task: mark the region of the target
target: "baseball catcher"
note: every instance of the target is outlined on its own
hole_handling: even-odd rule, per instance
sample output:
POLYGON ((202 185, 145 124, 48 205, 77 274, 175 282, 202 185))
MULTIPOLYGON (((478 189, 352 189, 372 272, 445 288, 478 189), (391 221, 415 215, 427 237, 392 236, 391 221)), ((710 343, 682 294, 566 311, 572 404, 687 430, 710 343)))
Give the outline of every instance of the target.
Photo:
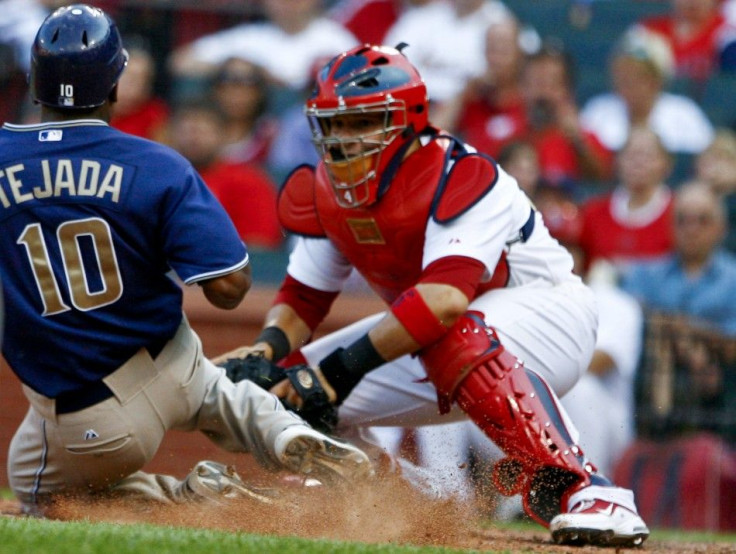
POLYGON ((572 257, 549 233, 542 218, 516 183, 495 161, 431 124, 426 88, 419 74, 399 48, 363 45, 334 57, 318 74, 316 88, 306 102, 306 111, 321 160, 317 167, 302 166, 294 170, 281 189, 278 208, 282 225, 299 237, 289 259, 286 276, 254 345, 224 357, 238 357, 257 348, 268 359, 287 367, 304 362, 314 371, 292 370, 270 390, 300 410, 304 405, 302 387, 319 380, 330 402, 338 408, 337 434, 351 433, 363 427, 421 425, 469 418, 506 453, 507 460, 500 465, 494 480, 509 494, 521 494, 527 514, 549 529, 558 543, 631 546, 642 544, 649 532, 637 511, 632 492, 615 486, 599 472, 576 444, 576 432, 557 399, 574 385, 589 363, 595 344, 597 314, 593 294, 572 271, 572 257), (312 342, 308 342, 350 274, 355 268, 386 304, 386 310, 312 342))

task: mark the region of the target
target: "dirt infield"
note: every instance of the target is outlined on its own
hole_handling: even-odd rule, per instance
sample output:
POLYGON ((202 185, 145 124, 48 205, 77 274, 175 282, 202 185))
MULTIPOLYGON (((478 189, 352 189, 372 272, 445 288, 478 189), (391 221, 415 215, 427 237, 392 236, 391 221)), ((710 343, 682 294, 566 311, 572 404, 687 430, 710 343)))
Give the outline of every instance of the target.
MULTIPOLYGON (((285 489, 282 493, 283 503, 274 507, 244 500, 234 501, 228 505, 194 504, 167 506, 120 499, 91 500, 67 499, 56 504, 48 516, 63 520, 84 520, 123 523, 146 523, 253 533, 330 539, 371 543, 407 544, 487 551, 497 550, 530 553, 597 553, 704 554, 719 554, 734 553, 734 543, 686 543, 649 540, 643 549, 619 549, 584 547, 561 547, 553 544, 546 530, 516 531, 480 524, 472 507, 446 502, 431 501, 411 489, 401 480, 391 479, 343 491, 315 488, 285 489)), ((19 516, 19 505, 13 501, 0 501, 0 512, 7 516, 19 516)))

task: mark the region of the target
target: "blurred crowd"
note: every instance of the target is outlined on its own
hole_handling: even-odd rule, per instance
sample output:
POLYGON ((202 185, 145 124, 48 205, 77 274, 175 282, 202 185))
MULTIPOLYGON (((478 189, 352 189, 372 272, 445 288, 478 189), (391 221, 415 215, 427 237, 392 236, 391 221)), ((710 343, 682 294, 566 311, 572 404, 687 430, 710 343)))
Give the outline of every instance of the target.
MULTIPOLYGON (((610 475, 636 437, 697 430, 713 432, 732 446, 736 440, 736 420, 731 420, 736 334, 736 90, 736 0, 461 0, 237 0, 161 1, 92 0, 116 18, 131 58, 120 82, 119 99, 112 125, 132 134, 167 143, 191 161, 226 208, 250 249, 284 252, 289 244, 278 223, 274 204, 280 183, 295 166, 318 161, 302 106, 317 70, 332 56, 359 43, 408 44, 404 52, 425 78, 431 100, 431 121, 498 160, 539 208, 552 234, 575 255, 577 271, 596 291, 600 310, 598 348, 586 375, 562 402, 581 432, 581 447, 610 475), (685 390, 694 411, 679 413, 676 398, 685 390), (670 380, 662 382, 662 364, 669 364, 670 380)), ((383 445, 427 471, 447 476, 442 486, 465 495, 481 495, 467 466, 479 467, 499 454, 471 424, 453 424, 458 429, 376 430, 383 445)), ((0 121, 34 123, 39 114, 25 93, 30 47, 37 26, 54 7, 71 3, 57 0, 0 0, 0 121)), ((521 513, 514 506, 501 503, 496 515, 521 513)))

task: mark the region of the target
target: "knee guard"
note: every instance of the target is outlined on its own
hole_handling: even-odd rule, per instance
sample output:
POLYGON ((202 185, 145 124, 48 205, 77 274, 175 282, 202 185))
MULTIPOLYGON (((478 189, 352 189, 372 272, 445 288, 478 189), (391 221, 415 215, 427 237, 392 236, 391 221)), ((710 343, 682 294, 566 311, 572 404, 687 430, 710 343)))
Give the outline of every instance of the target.
POLYGON ((586 484, 603 479, 594 475, 596 468, 586 461, 580 448, 574 444, 559 410, 555 396, 541 377, 523 367, 523 363, 503 348, 494 330, 486 326, 481 313, 470 311, 460 318, 443 339, 420 352, 420 359, 430 380, 437 388, 440 413, 446 413, 454 401, 508 457, 498 464, 494 472, 494 482, 503 494, 522 494, 525 508, 528 514, 545 526, 561 511, 561 500, 566 491, 575 485, 586 484))

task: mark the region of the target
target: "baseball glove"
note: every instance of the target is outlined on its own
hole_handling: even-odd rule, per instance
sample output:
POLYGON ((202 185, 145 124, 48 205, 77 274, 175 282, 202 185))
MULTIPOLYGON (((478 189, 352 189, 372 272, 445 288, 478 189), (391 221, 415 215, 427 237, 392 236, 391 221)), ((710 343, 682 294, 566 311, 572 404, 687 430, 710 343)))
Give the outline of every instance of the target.
POLYGON ((230 358, 218 365, 224 368, 229 379, 235 382, 243 380, 248 380, 267 390, 279 382, 288 378, 295 390, 303 400, 302 406, 298 408, 284 399, 280 400, 284 407, 296 413, 316 429, 325 433, 331 433, 335 428, 338 420, 336 408, 329 401, 328 397, 314 371, 307 365, 303 364, 284 369, 259 354, 250 354, 244 358, 230 358))
POLYGON ((337 410, 333 404, 329 401, 328 396, 313 369, 304 363, 285 369, 286 376, 302 400, 302 405, 298 410, 282 399, 284 406, 298 414, 314 428, 325 433, 333 433, 338 421, 337 410))

